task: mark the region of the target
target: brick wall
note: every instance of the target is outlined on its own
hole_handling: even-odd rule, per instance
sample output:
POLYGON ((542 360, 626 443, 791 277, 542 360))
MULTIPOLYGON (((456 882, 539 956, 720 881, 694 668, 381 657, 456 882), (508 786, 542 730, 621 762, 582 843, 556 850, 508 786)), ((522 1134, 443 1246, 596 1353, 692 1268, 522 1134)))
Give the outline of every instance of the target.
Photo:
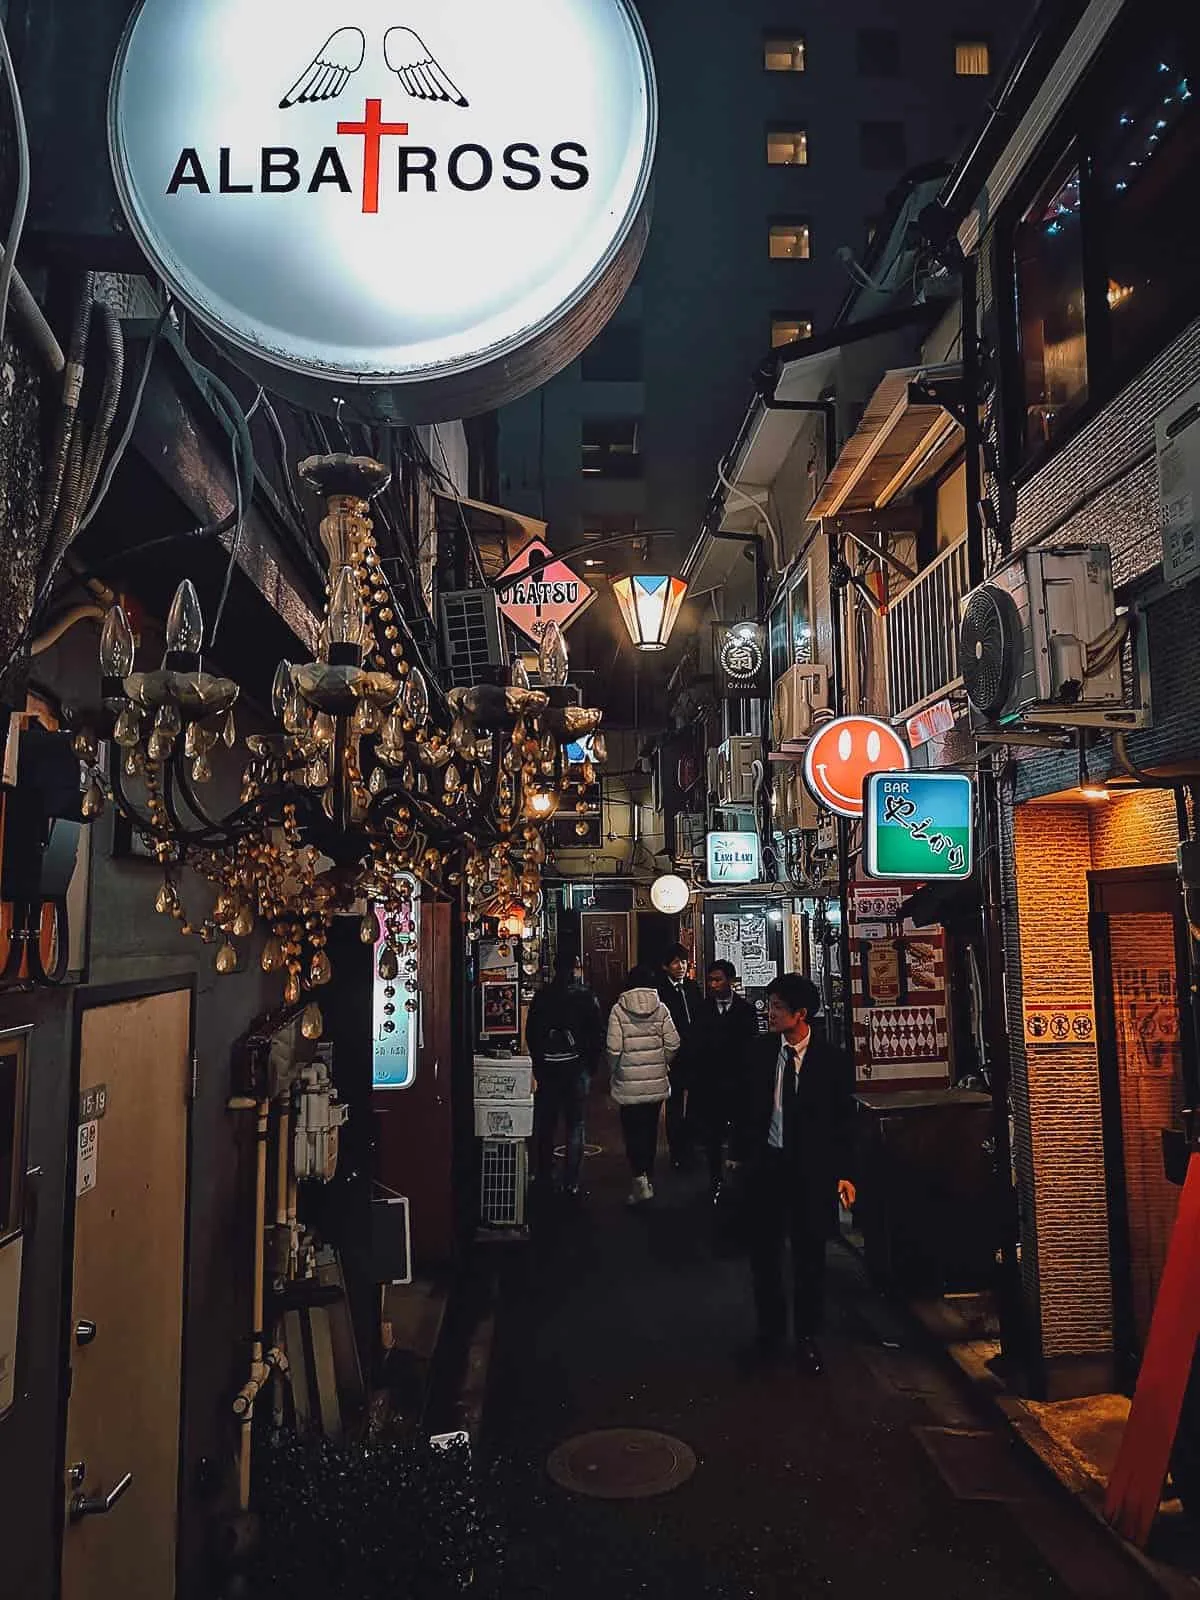
POLYGON ((1024 1050, 1021 1000, 1092 997, 1092 971, 1088 937, 1087 873, 1092 863, 1088 806, 1056 805, 1021 806, 1014 813, 1017 927, 1022 978, 1021 995, 1011 1025, 1014 1079, 1021 1078, 1026 1140, 1017 1157, 1023 1216, 1034 1221, 1038 1276, 1026 1287, 1035 1293, 1044 1353, 1048 1357, 1102 1352, 1111 1347, 1111 1291, 1098 1066, 1094 1045, 1071 1045, 1024 1050))
MULTIPOLYGON (((1173 796, 1166 791, 1138 791, 1098 804, 1022 804, 1013 809, 1003 842, 1006 880, 1012 886, 1005 909, 1010 1034, 1013 1078, 1014 1151, 1021 1219, 1023 1284, 1046 1358, 1106 1352, 1112 1342, 1112 1294, 1098 1058, 1095 1046, 1072 1045, 1025 1050, 1021 1009, 1026 999, 1092 997, 1092 958, 1088 940, 1088 872, 1172 862, 1177 840, 1173 796)), ((1132 1072, 1122 1079, 1127 1171, 1135 1223, 1133 1232, 1135 1293, 1139 1319, 1146 1313, 1159 1274, 1176 1195, 1163 1186, 1157 1129, 1176 1118, 1176 1075, 1132 1072)), ((1154 931, 1139 917, 1144 939, 1154 931)))

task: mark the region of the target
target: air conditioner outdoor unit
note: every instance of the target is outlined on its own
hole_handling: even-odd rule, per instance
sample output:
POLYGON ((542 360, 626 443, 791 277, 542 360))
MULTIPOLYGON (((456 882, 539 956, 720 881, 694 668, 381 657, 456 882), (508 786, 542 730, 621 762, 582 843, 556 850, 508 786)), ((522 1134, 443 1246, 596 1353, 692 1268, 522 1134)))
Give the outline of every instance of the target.
POLYGON ((440 598, 442 633, 448 687, 467 687, 490 680, 492 670, 504 664, 497 598, 488 588, 444 592, 440 598))
POLYGON ((1084 711, 1123 704, 1121 658, 1126 626, 1115 610, 1109 547, 1093 545, 1025 551, 964 599, 959 642, 961 676, 972 707, 982 717, 994 722, 1012 721, 1031 711, 1049 721, 1048 708, 1084 711))
POLYGON ((762 751, 761 740, 754 736, 742 735, 726 739, 717 751, 715 794, 719 806, 724 808, 753 807, 755 789, 753 768, 756 761, 761 759, 762 751))
POLYGON ((772 697, 772 736, 774 749, 783 752, 802 746, 813 732, 815 712, 828 709, 829 701, 828 669, 821 665, 794 665, 785 671, 775 684, 772 697))
POLYGON ((688 862, 704 849, 706 828, 706 818, 703 812, 683 812, 677 814, 674 820, 674 857, 677 862, 688 862))

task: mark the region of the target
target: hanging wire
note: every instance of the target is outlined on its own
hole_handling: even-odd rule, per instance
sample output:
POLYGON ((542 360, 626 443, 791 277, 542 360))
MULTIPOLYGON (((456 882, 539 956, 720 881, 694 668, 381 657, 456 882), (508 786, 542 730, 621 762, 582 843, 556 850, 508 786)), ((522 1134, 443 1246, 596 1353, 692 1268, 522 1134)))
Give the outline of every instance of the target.
POLYGON ((14 206, 0 267, 0 349, 3 348, 7 322, 7 315, 17 254, 21 242, 27 214, 30 189, 30 156, 27 127, 16 72, 2 15, 0 15, 0 63, 9 86, 17 146, 17 185, 14 206))

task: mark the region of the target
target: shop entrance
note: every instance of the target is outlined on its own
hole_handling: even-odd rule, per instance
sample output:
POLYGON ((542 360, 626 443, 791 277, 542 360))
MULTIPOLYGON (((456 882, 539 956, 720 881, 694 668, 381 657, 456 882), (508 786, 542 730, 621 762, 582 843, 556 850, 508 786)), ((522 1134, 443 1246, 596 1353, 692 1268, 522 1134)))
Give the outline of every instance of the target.
POLYGON ((1162 1134, 1180 1128, 1182 1108, 1191 1103, 1184 1062, 1195 1058, 1184 1034, 1191 1028, 1186 981, 1186 949, 1177 877, 1171 868, 1144 868, 1089 873, 1089 887, 1113 1288, 1114 1354, 1120 1379, 1131 1383, 1145 1344, 1181 1192, 1164 1174, 1162 1134))
POLYGON ((69 1321, 70 1380, 65 1443, 61 1600, 168 1600, 175 1592, 181 1401, 181 1371, 192 990, 175 989, 114 1003, 87 1003, 79 1024, 80 1129, 76 1162, 72 1288, 69 1321))

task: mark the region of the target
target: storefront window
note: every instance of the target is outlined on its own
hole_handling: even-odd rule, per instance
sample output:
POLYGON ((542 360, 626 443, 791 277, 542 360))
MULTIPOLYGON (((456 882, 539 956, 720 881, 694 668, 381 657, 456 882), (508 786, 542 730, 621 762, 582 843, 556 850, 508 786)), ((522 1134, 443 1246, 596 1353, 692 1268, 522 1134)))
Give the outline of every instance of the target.
POLYGON ((1112 359, 1117 369, 1127 368, 1174 328, 1192 299, 1200 276, 1200 230, 1196 229, 1193 205, 1184 201, 1200 164, 1200 121, 1190 73, 1192 65, 1185 42, 1173 31, 1125 65, 1105 99, 1109 110, 1098 132, 1097 186, 1103 221, 1102 244, 1112 359))
POLYGON ((1015 271, 1020 351, 1024 385, 1025 440, 1031 451, 1056 438, 1067 418, 1086 400, 1088 392, 1088 359, 1085 334, 1085 296, 1078 163, 1071 161, 1058 170, 1020 221, 1015 240, 1015 271))

